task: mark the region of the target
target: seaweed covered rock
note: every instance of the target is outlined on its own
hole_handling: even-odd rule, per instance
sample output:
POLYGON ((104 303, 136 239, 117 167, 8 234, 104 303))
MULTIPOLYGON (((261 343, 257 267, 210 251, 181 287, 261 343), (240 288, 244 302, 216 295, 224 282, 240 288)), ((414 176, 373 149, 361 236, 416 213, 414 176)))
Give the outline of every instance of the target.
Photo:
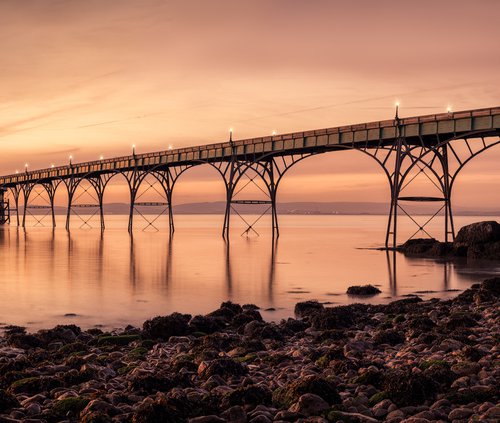
POLYGON ((222 318, 214 316, 209 316, 195 315, 189 322, 189 329, 193 332, 201 332, 206 334, 210 334, 218 331, 223 329, 226 325, 225 321, 222 318))
POLYGON ((355 309, 351 306, 340 306, 336 307, 325 308, 313 314, 309 317, 312 327, 318 330, 324 330, 346 328, 354 324, 355 318, 355 309))
POLYGON ((220 358, 211 361, 207 363, 203 361, 199 366, 198 371, 198 375, 203 379, 207 379, 212 376, 217 375, 223 377, 243 376, 248 372, 247 368, 242 364, 236 361, 229 358, 220 358))
POLYGON ((255 407, 258 405, 264 405, 269 406, 272 402, 272 393, 266 386, 251 385, 250 386, 242 387, 236 389, 225 395, 222 401, 222 407, 227 408, 238 405, 255 407))
POLYGON ((300 302, 295 305, 294 312, 297 317, 301 318, 306 317, 312 314, 322 310, 325 309, 323 305, 317 301, 311 301, 313 300, 309 301, 300 302))
POLYGON ((393 346, 405 342, 405 337, 403 333, 399 331, 392 329, 388 329, 386 330, 379 330, 373 334, 373 342, 378 345, 385 344, 391 345, 393 346))
POLYGON ((279 406, 289 407, 294 403, 298 401, 301 396, 308 393, 317 395, 331 405, 340 403, 341 400, 336 386, 333 382, 326 378, 319 376, 312 375, 297 380, 281 388, 276 389, 273 394, 273 402, 279 406))
POLYGON ((347 289, 346 293, 351 296, 372 296, 381 293, 381 290, 374 286, 369 284, 365 285, 361 285, 351 286, 347 289))
POLYGON ((150 320, 145 321, 143 325, 143 332, 145 337, 147 338, 168 340, 171 336, 181 336, 189 334, 189 328, 188 324, 191 318, 189 314, 173 313, 171 315, 165 316, 158 316, 150 320))
POLYGON ((424 373, 413 373, 408 369, 395 369, 387 371, 384 378, 383 387, 388 396, 393 402, 399 406, 407 406, 423 404, 427 400, 434 399, 436 390, 434 382, 424 373))

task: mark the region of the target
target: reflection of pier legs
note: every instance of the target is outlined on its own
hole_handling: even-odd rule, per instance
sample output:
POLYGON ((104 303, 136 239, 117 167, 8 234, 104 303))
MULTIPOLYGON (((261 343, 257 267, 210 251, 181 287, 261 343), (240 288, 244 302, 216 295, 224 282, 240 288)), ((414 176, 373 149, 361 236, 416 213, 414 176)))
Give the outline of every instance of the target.
MULTIPOLYGON (((276 276, 275 267, 276 261, 278 240, 272 236, 271 241, 271 249, 269 257, 269 267, 267 270, 267 285, 268 299, 271 304, 274 300, 274 294, 273 290, 275 282, 275 274, 276 276)), ((224 245, 225 249, 225 271, 226 279, 227 299, 231 299, 233 294, 234 282, 234 278, 233 271, 231 263, 231 253, 230 242, 226 242, 224 245)))
POLYGON ((389 283, 392 297, 397 295, 397 252, 394 250, 390 251, 386 249, 386 255, 388 270, 389 283))

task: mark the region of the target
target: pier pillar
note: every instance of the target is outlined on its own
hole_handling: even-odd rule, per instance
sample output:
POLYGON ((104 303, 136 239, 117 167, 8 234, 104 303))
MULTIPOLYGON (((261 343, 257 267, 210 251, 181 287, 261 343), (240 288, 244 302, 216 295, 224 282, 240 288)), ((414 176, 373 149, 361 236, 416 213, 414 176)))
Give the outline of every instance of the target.
POLYGON ((0 225, 3 225, 10 222, 10 211, 9 202, 10 201, 6 200, 5 195, 7 191, 5 188, 0 188, 0 225))

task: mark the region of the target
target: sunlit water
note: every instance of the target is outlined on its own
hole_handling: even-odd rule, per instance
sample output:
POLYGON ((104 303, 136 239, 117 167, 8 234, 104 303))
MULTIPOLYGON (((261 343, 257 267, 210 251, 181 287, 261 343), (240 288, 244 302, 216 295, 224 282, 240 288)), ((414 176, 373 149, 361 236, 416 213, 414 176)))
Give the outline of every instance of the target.
MULTIPOLYGON (((31 330, 63 323, 75 323, 83 327, 99 325, 109 328, 122 327, 128 324, 140 325, 147 318, 177 311, 202 315, 216 308, 224 300, 260 305, 265 319, 276 320, 292 315, 295 302, 313 298, 329 304, 344 304, 361 300, 348 297, 345 293, 349 285, 371 283, 380 287, 382 294, 362 301, 387 302, 416 292, 424 298, 438 297, 446 298, 489 276, 500 274, 500 263, 442 263, 434 260, 405 258, 402 254, 389 254, 371 248, 383 245, 386 220, 385 216, 280 216, 281 235, 274 249, 270 234, 270 219, 266 216, 256 226, 260 236, 239 236, 245 226, 234 216, 230 244, 226 244, 221 237, 222 216, 210 215, 178 215, 176 219, 176 233, 170 241, 162 218, 154 223, 160 226, 160 231, 142 231, 142 224, 138 219, 133 238, 126 231, 127 221, 124 216, 106 216, 106 229, 102 236, 95 220, 91 222, 95 229, 80 229, 80 219, 73 220, 74 227, 69 233, 65 231, 63 218, 58 216, 58 229, 35 226, 35 219, 28 219, 25 231, 13 225, 0 228, 0 323, 28 326, 31 330)), ((456 217, 456 227, 476 221, 493 219, 478 217, 456 217)), ((401 220, 400 237, 413 233, 412 223, 401 220)), ((439 217, 428 227, 430 232, 438 234, 441 222, 439 217)))

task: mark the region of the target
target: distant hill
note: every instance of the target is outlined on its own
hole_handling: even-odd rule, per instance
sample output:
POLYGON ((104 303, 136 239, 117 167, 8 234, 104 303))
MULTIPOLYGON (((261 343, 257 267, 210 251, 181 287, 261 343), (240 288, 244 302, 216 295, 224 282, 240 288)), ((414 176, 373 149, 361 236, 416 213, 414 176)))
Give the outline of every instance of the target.
MULTIPOLYGON (((387 215, 390 204, 381 202, 286 202, 277 204, 278 214, 311 215, 387 215)), ((216 202, 204 202, 175 205, 173 209, 175 214, 223 214, 225 210, 225 202, 220 201, 216 202)), ((500 216, 500 210, 477 209, 461 207, 454 207, 454 215, 469 215, 500 216)), ((433 214, 437 209, 437 204, 413 204, 405 203, 405 209, 415 214, 433 214)), ((129 211, 129 205, 125 203, 109 203, 104 205, 105 214, 116 215, 127 215, 129 211)), ((260 213, 267 209, 268 205, 252 205, 238 204, 233 206, 242 214, 253 214, 260 213)), ((139 210, 143 213, 157 214, 165 208, 156 206, 139 206, 139 210)), ((40 215, 46 213, 47 209, 30 209, 31 213, 40 215)), ((57 215, 66 213, 66 208, 57 206, 55 210, 57 215)), ((91 209, 86 209, 85 213, 91 213, 91 209)))

